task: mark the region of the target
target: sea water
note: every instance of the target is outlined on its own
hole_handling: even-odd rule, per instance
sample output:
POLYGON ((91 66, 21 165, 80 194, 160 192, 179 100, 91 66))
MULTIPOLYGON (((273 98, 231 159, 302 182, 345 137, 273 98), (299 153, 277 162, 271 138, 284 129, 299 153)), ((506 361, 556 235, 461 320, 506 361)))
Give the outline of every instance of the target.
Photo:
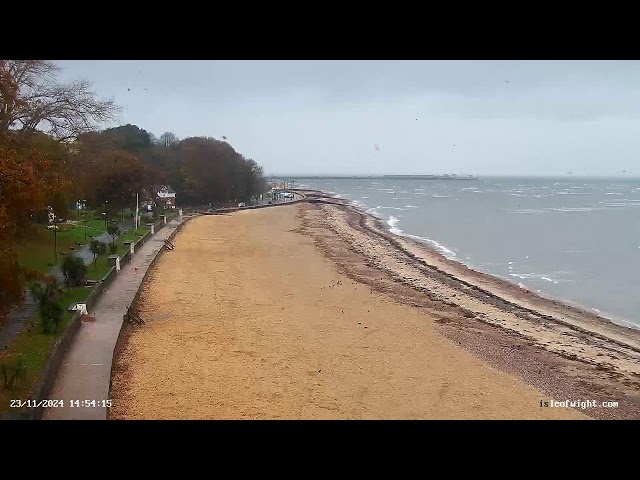
POLYGON ((640 179, 566 178, 533 178, 481 177, 476 180, 438 180, 367 178, 347 179, 325 178, 297 178, 296 184, 340 196, 386 222, 391 233, 409 236, 435 249, 448 258, 459 261, 473 268, 499 277, 543 295, 586 308, 627 326, 640 327, 640 179))

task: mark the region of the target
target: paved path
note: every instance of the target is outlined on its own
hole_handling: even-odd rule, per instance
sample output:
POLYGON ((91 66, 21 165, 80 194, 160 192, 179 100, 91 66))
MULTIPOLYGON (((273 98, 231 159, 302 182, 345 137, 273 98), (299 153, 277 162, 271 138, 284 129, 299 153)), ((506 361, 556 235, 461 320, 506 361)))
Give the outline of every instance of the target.
MULTIPOLYGON (((7 316, 6 325, 0 328, 0 350, 7 348, 13 341, 24 329, 27 324, 37 312, 37 306, 36 302, 28 288, 25 291, 25 302, 18 307, 12 309, 7 316)), ((83 259, 86 266, 92 263, 94 259, 89 249, 89 244, 92 238, 87 238, 87 243, 77 250, 71 253, 83 259)), ((49 274, 57 278, 60 282, 64 282, 64 277, 59 264, 49 268, 49 274)), ((108 233, 105 232, 93 237, 98 240, 107 243, 111 242, 112 238, 108 233)), ((118 224, 120 230, 131 229, 130 222, 126 221, 118 224)))
POLYGON ((164 241, 183 222, 179 216, 168 223, 168 225, 153 236, 135 253, 131 260, 120 272, 117 277, 101 297, 92 313, 97 321, 83 323, 65 357, 49 397, 56 400, 64 400, 64 408, 47 408, 42 419, 83 419, 106 420, 106 407, 90 407, 70 408, 70 400, 108 400, 112 360, 115 346, 126 311, 133 299, 151 262, 162 247, 164 241))

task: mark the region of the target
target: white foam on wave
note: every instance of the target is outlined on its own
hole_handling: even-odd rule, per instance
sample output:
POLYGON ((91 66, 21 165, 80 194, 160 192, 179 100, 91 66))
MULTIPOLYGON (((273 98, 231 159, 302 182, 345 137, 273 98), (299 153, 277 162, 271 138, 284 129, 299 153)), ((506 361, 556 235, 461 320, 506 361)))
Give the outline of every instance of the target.
POLYGON ((406 209, 404 208, 399 207, 385 206, 378 206, 377 209, 385 209, 398 210, 403 211, 406 209))
POLYGON ((450 198, 450 196, 446 195, 441 195, 435 194, 431 196, 434 198, 450 198))
POLYGON ((510 276, 522 279, 540 280, 544 280, 558 285, 559 281, 551 278, 547 276, 541 274, 529 273, 509 273, 510 276))
POLYGON ((366 196, 363 196, 359 198, 363 199, 367 199, 370 197, 366 196))
POLYGON ((398 222, 399 224, 399 219, 393 216, 390 216, 387 222, 390 228, 389 231, 394 234, 398 235, 402 235, 403 231, 402 229, 397 228, 398 222))
POLYGON ((409 234, 405 234, 403 230, 398 227, 399 219, 391 215, 387 221, 389 228, 390 233, 392 233, 396 235, 414 239, 419 241, 428 243, 434 246, 434 248, 448 258, 456 257, 456 253, 440 243, 432 239, 426 237, 422 237, 415 235, 409 234))
POLYGON ((562 212, 582 212, 593 211, 597 209, 586 207, 562 207, 560 208, 551 208, 550 210, 562 212))
POLYGON ((420 237, 415 235, 408 234, 404 235, 405 236, 419 241, 426 242, 434 246, 434 248, 445 256, 445 257, 450 258, 456 257, 456 253, 448 248, 444 245, 432 239, 425 237, 420 237))
POLYGON ((380 215, 378 211, 376 210, 380 207, 374 207, 366 210, 365 213, 372 215, 378 218, 380 218, 380 215))
POLYGON ((523 214, 544 214, 546 210, 534 209, 521 209, 519 210, 507 210, 508 213, 523 214))
POLYGON ((606 195, 615 195, 622 196, 623 194, 624 193, 616 192, 606 192, 606 195))
POLYGON ((421 207, 410 205, 405 205, 404 208, 419 208, 421 207))

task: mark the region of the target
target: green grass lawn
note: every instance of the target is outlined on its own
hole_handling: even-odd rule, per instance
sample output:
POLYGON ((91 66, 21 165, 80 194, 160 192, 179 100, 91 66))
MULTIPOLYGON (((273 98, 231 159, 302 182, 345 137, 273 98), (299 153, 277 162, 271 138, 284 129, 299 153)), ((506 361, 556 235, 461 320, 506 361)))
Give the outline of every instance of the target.
POLYGON ((60 304, 65 310, 64 317, 56 332, 48 334, 42 333, 37 314, 32 320, 27 328, 19 334, 9 347, 0 354, 0 363, 7 363, 13 365, 19 352, 25 355, 26 377, 22 383, 16 384, 11 390, 4 390, 0 383, 0 411, 8 412, 13 411, 17 413, 16 409, 10 408, 10 399, 17 399, 25 400, 35 387, 36 383, 41 377, 42 372, 54 345, 69 323, 74 312, 65 311, 71 304, 85 299, 93 288, 79 287, 66 291, 60 298, 60 304))
POLYGON ((109 266, 108 259, 109 254, 99 255, 96 260, 95 263, 93 262, 87 265, 87 278, 91 280, 101 280, 107 273, 111 267, 109 266))
MULTIPOLYGON (((56 342, 69 323, 74 312, 65 311, 71 304, 85 299, 95 287, 77 287, 64 292, 60 299, 60 303, 65 310, 64 317, 56 332, 48 334, 42 333, 37 314, 30 322, 28 327, 20 333, 7 349, 0 353, 0 363, 7 363, 13 365, 19 353, 24 353, 27 371, 25 382, 16 385, 10 390, 2 390, 0 385, 0 411, 6 412, 13 411, 19 413, 10 407, 10 399, 25 400, 35 387, 36 383, 40 378, 44 367, 56 342)), ((53 263, 53 232, 47 231, 43 224, 21 244, 19 261, 21 265, 42 271, 47 271, 46 262, 53 263)), ((63 250, 60 245, 74 246, 76 241, 84 241, 84 226, 58 232, 58 250, 63 250)), ((90 263, 87 267, 88 279, 101 280, 109 270, 108 260, 109 252, 98 257, 96 263, 90 263)), ((137 241, 151 229, 145 226, 136 231, 132 230, 116 238, 120 256, 128 251, 123 242, 132 240, 137 241)), ((104 231, 104 221, 92 220, 88 225, 93 229, 96 235, 104 231)), ((58 259, 61 263, 63 257, 59 255, 58 259)))
MULTIPOLYGON (((51 268, 48 264, 54 265, 55 261, 55 252, 73 253, 70 247, 75 249, 82 248, 77 243, 85 244, 85 226, 81 224, 59 224, 57 232, 47 229, 45 224, 33 224, 29 232, 24 232, 18 247, 18 261, 21 266, 34 270, 45 273, 51 268)), ((90 235, 97 236, 105 232, 104 222, 99 220, 88 220, 86 227, 86 244, 91 241, 90 235)), ((58 263, 62 262, 64 256, 58 253, 58 263)))
POLYGON ((115 243, 118 247, 117 254, 121 256, 127 253, 129 249, 128 245, 124 245, 124 242, 128 241, 132 241, 137 242, 143 236, 150 231, 149 227, 143 226, 145 227, 140 227, 136 230, 131 229, 125 234, 120 235, 116 238, 115 243))

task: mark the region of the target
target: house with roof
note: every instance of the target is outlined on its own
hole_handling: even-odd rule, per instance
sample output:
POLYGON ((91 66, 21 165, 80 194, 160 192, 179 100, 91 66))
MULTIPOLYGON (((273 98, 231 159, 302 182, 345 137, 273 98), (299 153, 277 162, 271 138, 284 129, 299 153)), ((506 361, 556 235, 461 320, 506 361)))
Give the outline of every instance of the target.
POLYGON ((176 209, 176 192, 171 186, 167 185, 161 185, 154 188, 155 196, 154 200, 156 205, 160 207, 164 206, 165 209, 176 209))

